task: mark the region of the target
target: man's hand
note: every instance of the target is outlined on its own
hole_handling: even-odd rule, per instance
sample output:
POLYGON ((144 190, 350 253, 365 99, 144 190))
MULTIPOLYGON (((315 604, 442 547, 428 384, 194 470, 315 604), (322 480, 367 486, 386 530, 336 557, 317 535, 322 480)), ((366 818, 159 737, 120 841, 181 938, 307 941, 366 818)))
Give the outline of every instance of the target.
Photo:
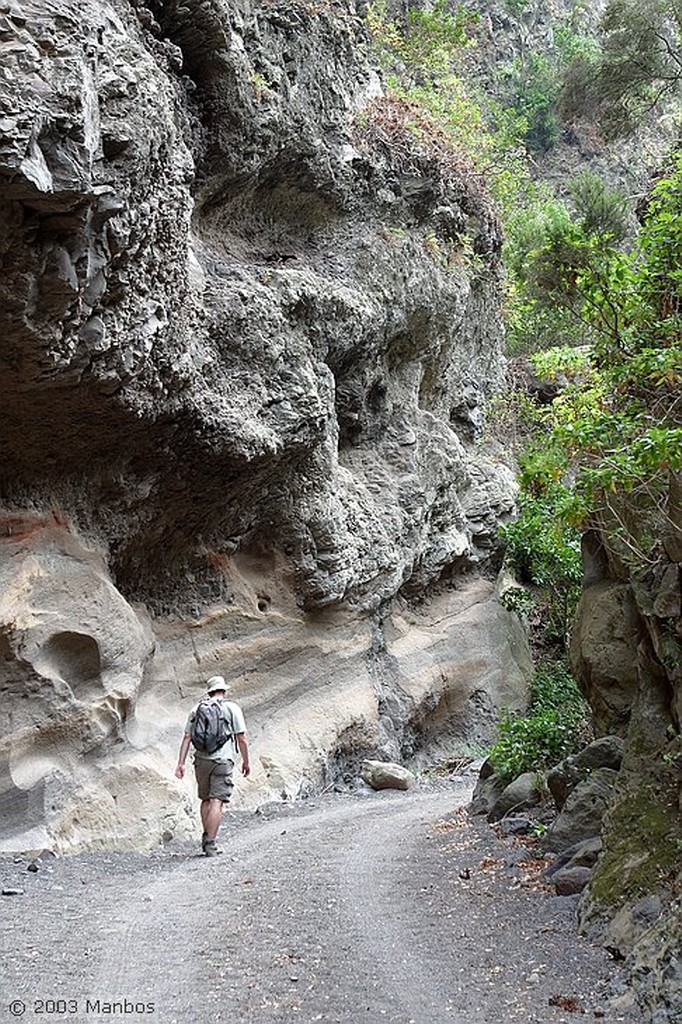
POLYGON ((176 778, 183 779, 185 774, 185 763, 191 744, 191 738, 190 733, 185 732, 182 739, 178 756, 178 763, 174 773, 176 778))
POLYGON ((250 773, 249 749, 245 733, 238 733, 236 736, 236 740, 242 762, 241 767, 242 776, 247 777, 250 773))

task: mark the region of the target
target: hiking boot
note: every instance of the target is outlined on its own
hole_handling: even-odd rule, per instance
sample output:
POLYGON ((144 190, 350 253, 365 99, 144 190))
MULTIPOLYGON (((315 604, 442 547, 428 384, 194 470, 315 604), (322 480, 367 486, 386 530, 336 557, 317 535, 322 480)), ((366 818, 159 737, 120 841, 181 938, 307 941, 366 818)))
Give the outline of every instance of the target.
POLYGON ((216 840, 211 840, 207 839, 203 844, 203 848, 204 854, 208 857, 214 856, 222 854, 223 850, 217 844, 216 840))

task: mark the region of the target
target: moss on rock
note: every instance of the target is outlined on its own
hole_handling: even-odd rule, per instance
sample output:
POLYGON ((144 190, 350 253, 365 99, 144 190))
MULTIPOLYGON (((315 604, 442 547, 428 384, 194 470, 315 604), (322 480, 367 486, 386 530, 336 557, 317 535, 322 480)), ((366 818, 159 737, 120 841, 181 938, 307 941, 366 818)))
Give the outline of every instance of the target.
POLYGON ((681 856, 678 844, 682 831, 682 816, 678 802, 678 782, 669 766, 662 762, 657 774, 658 779, 629 775, 608 815, 608 838, 605 851, 595 871, 591 885, 591 900, 606 909, 660 890, 671 884, 681 856))

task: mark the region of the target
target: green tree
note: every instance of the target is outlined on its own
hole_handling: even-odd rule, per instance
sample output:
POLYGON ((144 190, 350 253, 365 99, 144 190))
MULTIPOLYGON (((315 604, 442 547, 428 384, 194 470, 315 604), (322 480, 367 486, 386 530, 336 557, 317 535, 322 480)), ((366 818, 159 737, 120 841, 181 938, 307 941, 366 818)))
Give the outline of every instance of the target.
POLYGON ((594 340, 595 324, 585 307, 586 300, 578 285, 583 276, 591 267, 596 275, 599 268, 609 261, 628 233, 629 212, 626 200, 620 193, 608 187, 600 177, 588 171, 584 171, 568 184, 573 209, 549 194, 538 191, 535 203, 510 219, 505 250, 506 263, 510 276, 508 333, 511 352, 532 351, 549 347, 589 344, 594 340))
POLYGON ((512 102, 519 112, 526 120, 525 142, 530 152, 540 154, 551 150, 559 140, 560 131, 556 113, 556 108, 560 90, 560 78, 556 54, 549 55, 544 53, 531 52, 515 59, 512 63, 510 76, 512 93, 512 102))
POLYGON ((617 190, 609 188, 603 178, 588 169, 583 169, 568 185, 580 226, 586 236, 595 235, 602 241, 607 241, 611 245, 616 245, 624 241, 628 234, 629 208, 625 196, 617 190))
POLYGON ((594 329, 594 342, 579 366, 569 364, 562 352, 548 352, 534 358, 538 368, 544 375, 560 372, 571 381, 546 413, 545 431, 525 457, 522 483, 531 494, 542 494, 559 483, 568 487, 568 496, 538 532, 554 529, 557 510, 565 523, 596 528, 609 535, 610 545, 635 574, 648 569, 658 558, 659 539, 666 523, 670 475, 682 470, 682 410, 680 400, 682 380, 682 155, 678 154, 671 172, 654 187, 647 217, 633 251, 626 254, 613 250, 602 252, 602 260, 590 260, 568 281, 557 275, 557 297, 563 284, 567 300, 594 329))
POLYGON ((682 7, 678 0, 609 0, 600 27, 602 45, 600 54, 580 54, 569 67, 562 89, 560 108, 565 117, 587 116, 612 137, 632 131, 648 112, 664 101, 682 94, 682 7))

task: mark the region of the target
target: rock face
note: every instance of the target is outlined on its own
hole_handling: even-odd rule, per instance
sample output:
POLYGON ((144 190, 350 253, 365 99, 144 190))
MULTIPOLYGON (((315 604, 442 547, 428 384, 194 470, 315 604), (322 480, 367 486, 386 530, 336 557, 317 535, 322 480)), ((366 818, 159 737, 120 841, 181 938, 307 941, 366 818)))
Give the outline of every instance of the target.
POLYGON ((406 112, 379 98, 379 84, 362 54, 363 26, 350 2, 314 11, 298 4, 164 3, 150 13, 127 3, 5 3, 4 31, 8 39, 0 168, 3 387, 9 412, 0 447, 4 500, 17 505, 40 501, 106 541, 109 564, 119 586, 159 611, 228 596, 223 563, 233 551, 282 551, 301 601, 311 609, 343 600, 374 607, 406 583, 419 589, 456 563, 475 562, 488 547, 496 518, 511 509, 511 484, 507 473, 467 454, 462 442, 480 418, 485 393, 501 376, 498 288, 499 226, 476 179, 428 150, 407 149, 406 112), (466 264, 465 236, 483 265, 466 264))
POLYGON ((4 414, 0 443, 2 621, 0 814, 7 823, 10 848, 28 834, 66 849, 106 842, 152 844, 193 827, 189 793, 170 781, 179 725, 207 674, 238 676, 234 696, 245 704, 261 767, 242 797, 293 795, 331 772, 353 771, 366 755, 401 758, 450 741, 489 737, 497 706, 523 704, 529 663, 518 625, 496 602, 491 585, 456 580, 489 559, 495 526, 514 506, 512 476, 473 446, 488 392, 500 381, 499 225, 477 175, 437 140, 416 140, 407 106, 385 98, 368 56, 363 20, 350 0, 318 5, 198 0, 141 5, 123 0, 0 0, 3 59, 0 95, 0 352, 4 414))
POLYGON ((233 562, 233 583, 241 596, 228 607, 211 607, 201 619, 149 619, 142 609, 135 611, 103 575, 102 560, 58 523, 36 519, 3 542, 3 659, 0 663, 0 706, 3 728, 0 804, 3 826, 0 851, 48 846, 64 852, 96 846, 149 847, 196 830, 192 780, 176 784, 172 774, 186 713, 203 691, 206 678, 219 667, 231 682, 231 696, 245 708, 253 756, 252 777, 238 787, 237 799, 247 806, 271 799, 290 799, 345 778, 356 779, 367 755, 386 760, 427 755, 444 743, 484 742, 492 736, 494 707, 523 703, 529 666, 520 626, 497 602, 494 586, 482 580, 436 595, 417 610, 398 600, 380 616, 362 616, 344 607, 312 615, 299 607, 285 577, 278 577, 269 560, 233 562), (267 583, 269 604, 265 613, 258 606, 267 583))
POLYGON ((679 837, 682 833, 681 730, 682 722, 682 630, 680 580, 682 517, 682 481, 673 475, 657 533, 661 544, 645 570, 631 578, 621 551, 596 534, 587 535, 584 552, 587 584, 573 636, 572 656, 581 686, 594 709, 598 729, 613 728, 624 736, 623 762, 603 825, 604 849, 582 903, 581 916, 584 929, 615 928, 619 937, 604 940, 627 956, 635 986, 646 1013, 654 1013, 659 1024, 677 1021, 682 1015, 682 989, 677 955, 682 937, 680 910, 682 883, 679 837), (664 912, 654 926, 641 927, 641 908, 651 900, 659 900, 664 912))
POLYGON ((584 692, 591 706, 596 732, 601 735, 608 733, 625 734, 639 686, 637 662, 637 640, 640 628, 632 589, 625 583, 603 580, 587 587, 581 601, 579 629, 574 632, 572 650, 574 664, 584 692))

